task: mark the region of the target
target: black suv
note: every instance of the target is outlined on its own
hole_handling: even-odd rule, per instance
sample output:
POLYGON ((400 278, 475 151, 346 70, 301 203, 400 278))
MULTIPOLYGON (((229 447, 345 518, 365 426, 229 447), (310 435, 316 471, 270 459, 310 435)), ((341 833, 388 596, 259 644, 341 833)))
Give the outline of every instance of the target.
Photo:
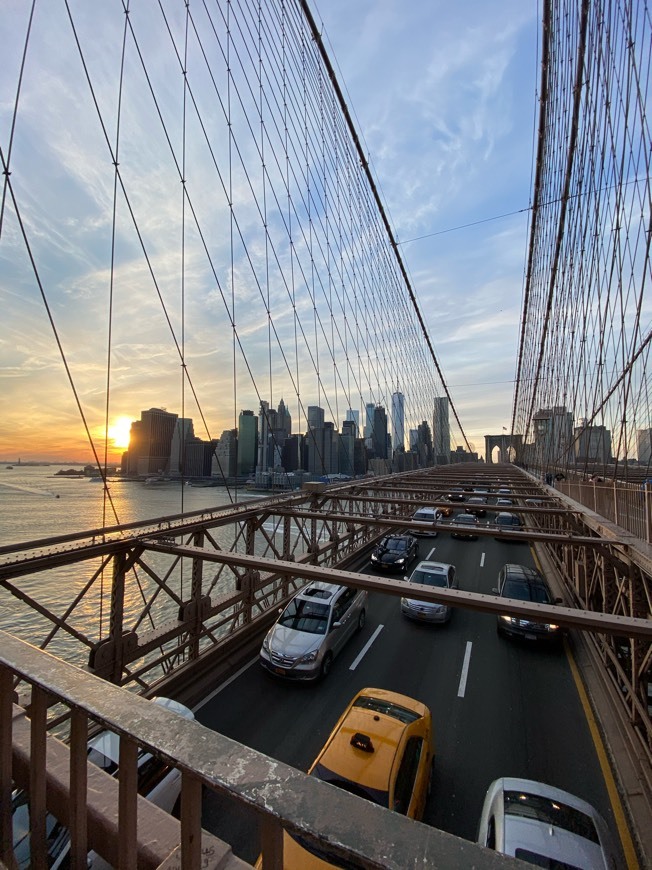
MULTIPOLYGON (((506 564, 498 574, 498 586, 492 590, 501 597, 548 605, 561 604, 561 598, 553 598, 549 586, 540 573, 531 567, 515 564, 506 564)), ((563 635, 563 628, 553 623, 544 623, 531 621, 527 618, 514 617, 507 615, 499 615, 497 619, 497 628, 498 634, 522 638, 529 641, 559 641, 563 635)))

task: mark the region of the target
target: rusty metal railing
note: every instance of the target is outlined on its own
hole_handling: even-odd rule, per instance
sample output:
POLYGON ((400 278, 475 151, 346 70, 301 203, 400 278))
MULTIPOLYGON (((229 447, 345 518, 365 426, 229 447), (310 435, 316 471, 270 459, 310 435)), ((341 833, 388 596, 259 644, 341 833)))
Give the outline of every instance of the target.
POLYGON ((86 867, 86 853, 92 849, 116 867, 179 867, 189 870, 204 866, 236 870, 250 866, 233 854, 229 845, 201 830, 201 789, 217 790, 239 806, 257 811, 264 869, 282 867, 283 831, 287 831, 347 866, 364 870, 409 870, 426 866, 452 870, 471 866, 484 870, 526 865, 336 789, 234 741, 56 659, 0 631, 0 823, 2 830, 0 861, 13 867, 11 789, 15 784, 29 792, 32 832, 33 867, 46 866, 45 819, 49 811, 70 829, 72 867, 86 867), (136 794, 137 751, 141 747, 182 772, 180 822, 170 817, 136 794), (90 721, 121 735, 120 760, 117 781, 85 761, 90 721), (66 745, 46 732, 47 710, 54 704, 65 707, 71 719, 70 742, 66 745), (31 700, 27 709, 18 707, 11 688, 17 679, 31 687, 31 700))

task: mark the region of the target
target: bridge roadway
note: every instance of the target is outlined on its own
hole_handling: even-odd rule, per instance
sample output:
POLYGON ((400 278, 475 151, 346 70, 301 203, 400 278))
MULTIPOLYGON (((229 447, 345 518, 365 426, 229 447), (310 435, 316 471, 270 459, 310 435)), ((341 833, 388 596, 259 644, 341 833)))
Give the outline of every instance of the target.
MULTIPOLYGON (((603 770, 571 668, 572 638, 565 648, 550 649, 502 639, 496 633, 496 616, 458 609, 447 626, 417 624, 402 617, 397 598, 375 593, 370 594, 366 626, 343 650, 325 681, 314 685, 280 681, 265 673, 254 658, 234 678, 208 696, 195 712, 200 722, 248 746, 305 771, 325 741, 343 708, 362 686, 376 686, 399 691, 424 701, 433 712, 436 756, 434 784, 423 821, 471 841, 475 839, 484 794, 492 779, 508 775, 540 780, 572 792, 595 805, 608 822, 621 852, 619 867, 636 867, 627 833, 622 848, 618 820, 621 807, 611 805, 607 779, 611 773, 603 770), (466 683, 463 677, 463 662, 471 644, 466 683), (373 641, 356 666, 356 661, 373 637, 373 641)), ((419 557, 455 564, 461 589, 490 594, 500 568, 507 562, 535 565, 534 553, 526 543, 500 542, 486 536, 476 541, 456 540, 443 532, 436 537, 420 537, 419 557)), ((250 862, 259 854, 258 821, 210 792, 204 799, 202 827, 231 843, 235 853, 250 862)))

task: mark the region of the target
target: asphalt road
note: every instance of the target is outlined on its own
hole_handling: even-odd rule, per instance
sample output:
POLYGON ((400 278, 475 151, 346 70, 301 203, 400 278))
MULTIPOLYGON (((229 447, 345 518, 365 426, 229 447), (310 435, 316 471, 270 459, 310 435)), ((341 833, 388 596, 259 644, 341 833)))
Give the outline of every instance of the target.
MULTIPOLYGON (((302 771, 308 769, 347 703, 362 687, 380 687, 401 692, 427 703, 433 714, 436 758, 433 787, 423 821, 460 837, 475 840, 484 795, 491 781, 502 776, 526 777, 557 786, 591 802, 604 815, 618 841, 613 815, 592 739, 563 648, 553 649, 498 637, 495 617, 457 608, 447 626, 420 624, 403 618, 398 598, 378 594, 370 594, 366 627, 349 641, 324 682, 310 685, 283 682, 264 672, 256 661, 196 712, 199 722, 302 771), (355 659, 378 629, 374 642, 355 669, 351 669, 355 659)), ((483 538, 476 541, 455 540, 443 533, 435 537, 420 537, 419 557, 455 564, 461 590, 490 593, 501 567, 508 562, 535 565, 528 545, 483 538)), ((209 793, 204 798, 203 827, 228 841, 242 859, 253 862, 259 852, 257 820, 233 809, 229 802, 209 793)))

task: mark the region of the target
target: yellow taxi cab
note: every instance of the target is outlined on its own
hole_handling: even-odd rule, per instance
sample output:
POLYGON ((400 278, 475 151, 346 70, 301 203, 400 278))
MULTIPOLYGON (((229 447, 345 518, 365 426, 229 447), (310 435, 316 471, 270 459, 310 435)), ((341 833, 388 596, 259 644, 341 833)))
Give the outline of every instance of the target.
MULTIPOLYGON (((434 752, 431 712, 426 705, 405 695, 381 689, 364 688, 354 697, 338 721, 326 743, 308 771, 310 775, 414 819, 421 819, 430 789, 434 752)), ((287 870, 309 870, 334 866, 306 849, 285 831, 283 837, 283 867, 287 870)), ((260 857, 255 867, 263 867, 260 857)))

